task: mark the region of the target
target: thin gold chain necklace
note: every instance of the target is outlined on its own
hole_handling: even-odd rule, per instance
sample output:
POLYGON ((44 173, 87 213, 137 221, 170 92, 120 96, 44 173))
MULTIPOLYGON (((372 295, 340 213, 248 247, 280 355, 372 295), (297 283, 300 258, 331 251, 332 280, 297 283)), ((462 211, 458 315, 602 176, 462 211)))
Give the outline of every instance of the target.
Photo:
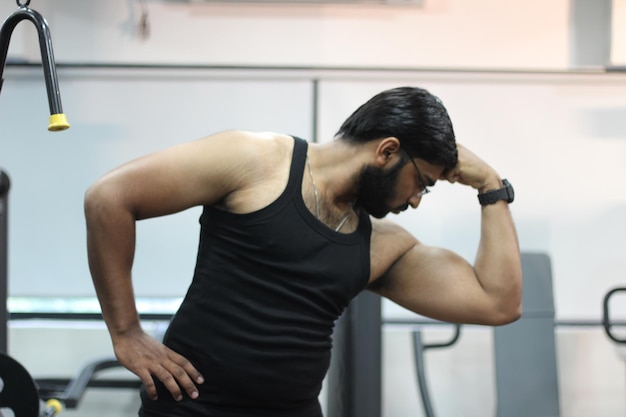
MULTIPOLYGON (((319 198, 318 192, 313 175, 310 160, 307 154, 306 160, 308 168, 309 175, 313 186, 315 199, 316 218, 321 221, 320 217, 320 213, 319 198)), ((338 232, 342 227, 350 216, 351 214, 351 210, 340 222, 338 226, 335 228, 335 232, 338 232)))

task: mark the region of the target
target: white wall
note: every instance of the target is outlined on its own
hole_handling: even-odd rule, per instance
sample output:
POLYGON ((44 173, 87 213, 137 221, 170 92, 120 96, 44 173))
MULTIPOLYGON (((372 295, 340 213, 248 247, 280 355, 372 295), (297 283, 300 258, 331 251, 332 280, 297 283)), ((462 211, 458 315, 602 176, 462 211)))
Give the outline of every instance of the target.
MULTIPOLYGON (((147 1, 151 34, 146 40, 136 34, 140 8, 137 0, 109 0, 105 1, 61 0, 48 1, 34 0, 30 6, 45 16, 50 25, 56 55, 58 62, 103 62, 168 63, 227 65, 260 65, 481 68, 564 69, 568 64, 568 0, 503 0, 425 0, 422 6, 346 5, 282 5, 262 4, 256 5, 147 1)), ((37 60, 38 52, 35 37, 23 35, 23 41, 17 40, 11 51, 37 60)), ((6 1, 0 8, 7 14, 14 10, 13 1, 6 1)), ((17 31, 30 30, 19 25, 17 31)))
MULTIPOLYGON (((84 191, 99 177, 114 167, 141 155, 227 129, 272 130, 310 137, 312 133, 312 82, 301 78, 272 77, 251 73, 244 77, 222 72, 183 71, 91 70, 58 71, 63 106, 72 127, 65 132, 47 132, 48 112, 43 77, 39 68, 7 68, 0 104, 0 134, 4 145, 0 154, 0 165, 12 179, 9 203, 9 270, 10 294, 25 296, 95 296, 87 265, 83 205, 84 191)), ((138 296, 183 296, 191 279, 198 242, 199 207, 175 215, 139 222, 136 260, 133 271, 138 296)))

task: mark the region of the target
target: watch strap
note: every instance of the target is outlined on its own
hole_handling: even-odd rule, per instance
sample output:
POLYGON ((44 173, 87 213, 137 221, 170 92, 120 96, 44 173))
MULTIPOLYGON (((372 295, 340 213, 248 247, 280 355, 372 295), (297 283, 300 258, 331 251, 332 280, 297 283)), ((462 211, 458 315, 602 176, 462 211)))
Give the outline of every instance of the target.
POLYGON ((484 193, 478 195, 478 200, 481 205, 488 205, 496 203, 497 201, 504 200, 510 203, 514 201, 514 190, 512 186, 507 179, 502 179, 502 188, 495 190, 488 191, 484 193))

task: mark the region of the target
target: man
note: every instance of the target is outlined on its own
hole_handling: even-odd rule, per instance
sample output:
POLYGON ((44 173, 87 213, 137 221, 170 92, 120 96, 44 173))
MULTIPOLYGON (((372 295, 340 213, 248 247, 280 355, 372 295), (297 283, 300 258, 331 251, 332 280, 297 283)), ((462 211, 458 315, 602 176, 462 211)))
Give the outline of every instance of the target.
POLYGON ((108 173, 88 190, 85 201, 90 269, 118 360, 143 380, 141 416, 173 416, 320 417, 321 413, 317 397, 329 363, 332 326, 352 298, 366 287, 417 313, 449 322, 500 325, 517 319, 521 313, 521 264, 516 232, 508 205, 512 200, 512 188, 495 170, 455 140, 452 124, 441 101, 423 89, 404 87, 381 92, 348 117, 331 143, 313 144, 282 134, 229 131, 142 157, 108 173), (135 306, 131 280, 136 220, 175 213, 202 204, 200 243, 194 279, 182 304, 161 343, 142 332, 135 306), (394 222, 383 219, 389 212, 398 213, 417 205, 438 179, 476 188, 480 199, 481 233, 477 256, 473 265, 448 250, 426 246, 394 222))

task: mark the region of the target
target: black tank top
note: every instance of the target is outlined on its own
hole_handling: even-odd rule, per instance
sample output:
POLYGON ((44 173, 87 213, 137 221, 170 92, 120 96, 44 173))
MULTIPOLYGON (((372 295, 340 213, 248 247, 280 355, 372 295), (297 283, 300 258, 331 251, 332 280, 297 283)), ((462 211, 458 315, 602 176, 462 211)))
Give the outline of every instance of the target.
MULTIPOLYGON (((288 183, 282 194, 270 205, 253 213, 237 214, 206 206, 200 218, 201 230, 198 256, 193 281, 181 306, 172 321, 164 340, 165 344, 189 359, 205 377, 206 382, 200 386, 200 399, 175 403, 175 407, 191 407, 188 415, 201 416, 290 417, 317 417, 321 415, 317 398, 329 364, 332 332, 335 322, 349 303, 367 284, 370 272, 370 246, 371 224, 365 210, 359 210, 359 225, 355 233, 345 234, 336 232, 317 220, 303 203, 301 187, 306 160, 307 142, 294 137, 295 142, 288 183)), ((168 415, 187 415, 164 410, 164 398, 171 399, 171 395, 160 386, 159 410, 168 415)), ((144 408, 152 408, 144 393, 144 408)))

